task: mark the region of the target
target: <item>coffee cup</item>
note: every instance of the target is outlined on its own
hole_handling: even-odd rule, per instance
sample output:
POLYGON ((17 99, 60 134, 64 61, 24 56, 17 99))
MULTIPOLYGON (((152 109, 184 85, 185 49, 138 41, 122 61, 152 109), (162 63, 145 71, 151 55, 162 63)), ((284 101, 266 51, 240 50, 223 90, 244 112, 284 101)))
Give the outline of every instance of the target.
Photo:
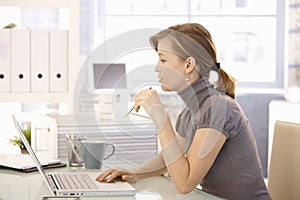
POLYGON ((100 169, 102 165, 103 160, 105 160, 107 159, 113 155, 115 151, 115 147, 114 145, 103 140, 84 140, 83 142, 82 140, 83 150, 83 156, 84 164, 86 169, 100 169), (110 147, 111 151, 108 155, 106 152, 106 150, 110 148, 107 147, 110 147))

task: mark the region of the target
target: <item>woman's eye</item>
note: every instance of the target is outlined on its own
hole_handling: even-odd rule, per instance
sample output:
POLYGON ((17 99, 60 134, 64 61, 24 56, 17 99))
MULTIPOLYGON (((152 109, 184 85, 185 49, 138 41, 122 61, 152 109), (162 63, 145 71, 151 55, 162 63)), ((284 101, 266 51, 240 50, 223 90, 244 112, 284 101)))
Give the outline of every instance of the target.
POLYGON ((160 59, 161 64, 162 63, 166 62, 166 60, 162 59, 160 59))

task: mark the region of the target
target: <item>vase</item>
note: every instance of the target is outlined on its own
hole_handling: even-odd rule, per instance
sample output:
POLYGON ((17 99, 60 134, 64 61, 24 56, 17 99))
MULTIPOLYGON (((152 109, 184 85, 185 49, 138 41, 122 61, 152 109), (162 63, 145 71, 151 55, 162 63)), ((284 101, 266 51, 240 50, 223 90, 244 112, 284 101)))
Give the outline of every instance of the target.
POLYGON ((28 154, 28 153, 27 149, 21 149, 21 154, 28 154))

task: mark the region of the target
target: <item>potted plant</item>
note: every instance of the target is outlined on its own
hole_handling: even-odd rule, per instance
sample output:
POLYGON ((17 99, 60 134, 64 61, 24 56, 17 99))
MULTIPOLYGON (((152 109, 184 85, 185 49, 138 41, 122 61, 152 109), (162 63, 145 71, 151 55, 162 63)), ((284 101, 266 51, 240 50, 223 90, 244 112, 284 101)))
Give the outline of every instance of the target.
MULTIPOLYGON (((19 147, 21 151, 21 153, 26 153, 24 154, 28 153, 27 150, 20 137, 16 136, 12 139, 9 139, 9 142, 14 145, 17 146, 15 145, 19 146, 19 147)), ((30 145, 31 143, 31 129, 30 127, 28 128, 23 131, 24 135, 29 143, 30 145)))

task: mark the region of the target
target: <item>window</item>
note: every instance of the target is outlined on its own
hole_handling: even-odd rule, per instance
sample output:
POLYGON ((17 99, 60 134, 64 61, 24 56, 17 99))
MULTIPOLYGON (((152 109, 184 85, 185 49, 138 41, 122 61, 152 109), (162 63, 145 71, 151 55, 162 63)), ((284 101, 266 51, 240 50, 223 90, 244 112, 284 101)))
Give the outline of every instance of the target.
MULTIPOLYGON (((98 44, 116 35, 136 29, 147 28, 165 28, 172 25, 188 22, 197 22, 204 25, 211 33, 215 41, 217 48, 218 58, 223 68, 238 79, 239 87, 283 88, 285 45, 285 1, 263 0, 213 0, 209 1, 201 0, 177 0, 173 1, 161 0, 155 0, 151 1, 143 0, 103 0, 98 2, 96 14, 98 17, 95 23, 94 31, 94 44, 98 44)), ((143 59, 140 60, 136 59, 136 65, 143 63, 143 59)), ((157 58, 152 56, 154 62, 146 64, 155 64, 157 58)))

